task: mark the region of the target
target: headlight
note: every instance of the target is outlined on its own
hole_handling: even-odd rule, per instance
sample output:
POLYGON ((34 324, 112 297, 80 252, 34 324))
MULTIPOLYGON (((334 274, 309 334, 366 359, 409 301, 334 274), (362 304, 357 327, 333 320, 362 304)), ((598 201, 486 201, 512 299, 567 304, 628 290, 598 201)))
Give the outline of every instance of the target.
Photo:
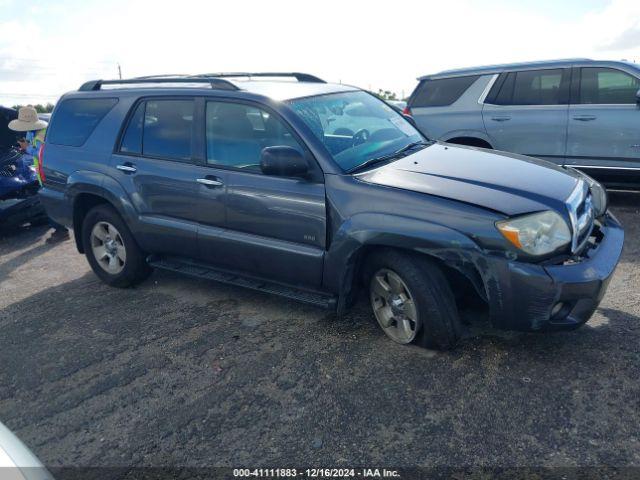
POLYGON ((558 213, 551 211, 546 211, 508 220, 496 222, 496 226, 503 236, 519 249, 531 255, 544 255, 552 252, 567 244, 571 241, 571 233, 567 224, 564 220, 558 213))
POLYGON ((599 217, 606 212, 608 204, 608 199, 606 189, 598 182, 583 172, 574 168, 571 169, 577 173, 588 183, 590 190, 593 209, 596 217, 599 217))

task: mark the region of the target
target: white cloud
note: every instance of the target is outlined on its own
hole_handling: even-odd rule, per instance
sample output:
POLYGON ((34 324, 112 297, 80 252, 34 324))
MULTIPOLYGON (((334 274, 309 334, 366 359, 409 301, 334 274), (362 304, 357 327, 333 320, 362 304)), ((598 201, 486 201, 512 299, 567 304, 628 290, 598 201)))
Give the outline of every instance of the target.
POLYGON ((417 76, 443 69, 490 63, 581 56, 606 56, 613 59, 640 57, 640 49, 633 43, 633 29, 640 18, 640 2, 627 0, 614 1, 606 7, 569 20, 553 18, 548 12, 519 8, 511 3, 492 8, 490 3, 455 0, 440 2, 324 0, 320 2, 282 1, 207 2, 187 0, 175 3, 139 0, 87 3, 72 9, 59 7, 40 14, 44 21, 37 24, 28 17, 0 24, 0 102, 11 102, 2 93, 56 95, 77 87, 86 79, 117 76, 116 62, 120 62, 125 76, 176 72, 181 73, 250 70, 287 70, 307 71, 333 81, 356 84, 366 88, 385 88, 409 94, 417 76))

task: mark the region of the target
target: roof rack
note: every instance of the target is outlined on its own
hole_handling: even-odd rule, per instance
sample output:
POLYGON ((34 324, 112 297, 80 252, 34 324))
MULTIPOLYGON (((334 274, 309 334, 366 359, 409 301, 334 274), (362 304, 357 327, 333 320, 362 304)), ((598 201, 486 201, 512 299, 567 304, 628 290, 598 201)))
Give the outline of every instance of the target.
POLYGON ((193 76, 152 76, 148 77, 142 77, 118 80, 94 80, 86 82, 79 88, 79 91, 100 91, 104 85, 128 85, 151 84, 160 84, 164 83, 171 84, 180 84, 178 83, 191 84, 199 83, 208 84, 212 89, 235 90, 240 90, 237 86, 230 82, 221 78, 193 76))
POLYGON ((321 83, 326 83, 324 80, 316 76, 310 74, 298 72, 219 72, 217 73, 210 73, 195 75, 192 77, 201 78, 222 78, 245 77, 251 78, 254 77, 291 77, 300 82, 321 83))

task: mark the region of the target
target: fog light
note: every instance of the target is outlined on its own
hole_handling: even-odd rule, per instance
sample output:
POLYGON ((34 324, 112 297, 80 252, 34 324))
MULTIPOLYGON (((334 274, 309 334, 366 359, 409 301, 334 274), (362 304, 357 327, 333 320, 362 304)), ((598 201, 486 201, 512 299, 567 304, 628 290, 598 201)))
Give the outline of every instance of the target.
POLYGON ((553 308, 551 312, 551 316, 553 317, 557 315, 560 312, 564 305, 562 302, 558 302, 553 308))

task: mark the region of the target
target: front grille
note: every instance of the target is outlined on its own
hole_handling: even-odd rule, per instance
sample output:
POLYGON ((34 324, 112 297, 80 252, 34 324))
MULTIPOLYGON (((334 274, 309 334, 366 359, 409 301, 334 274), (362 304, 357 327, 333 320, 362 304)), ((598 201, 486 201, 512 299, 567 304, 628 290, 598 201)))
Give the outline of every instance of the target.
POLYGON ((571 221, 572 231, 572 253, 576 254, 580 252, 586 244, 593 229, 595 217, 592 204, 592 200, 588 185, 585 181, 580 180, 566 202, 571 221))

